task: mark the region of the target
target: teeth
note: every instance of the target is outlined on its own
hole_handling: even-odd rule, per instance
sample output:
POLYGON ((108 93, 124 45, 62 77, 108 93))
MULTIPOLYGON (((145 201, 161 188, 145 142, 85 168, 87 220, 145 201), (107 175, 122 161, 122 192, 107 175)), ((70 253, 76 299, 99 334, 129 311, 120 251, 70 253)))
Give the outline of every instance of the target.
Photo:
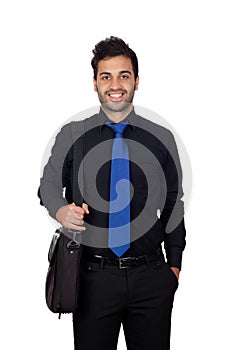
POLYGON ((110 94, 110 96, 114 98, 118 98, 122 96, 122 93, 117 93, 119 94, 110 94))

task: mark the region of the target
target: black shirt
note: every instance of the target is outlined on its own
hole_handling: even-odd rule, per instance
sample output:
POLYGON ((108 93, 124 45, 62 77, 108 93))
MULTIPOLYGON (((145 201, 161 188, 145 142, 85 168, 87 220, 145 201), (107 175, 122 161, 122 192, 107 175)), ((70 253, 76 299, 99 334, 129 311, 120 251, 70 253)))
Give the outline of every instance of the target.
MULTIPOLYGON (((169 265, 181 268, 182 253, 185 247, 185 231, 183 215, 182 188, 182 174, 177 149, 173 135, 169 130, 137 115, 133 110, 124 121, 128 121, 124 136, 129 148, 131 192, 130 212, 131 218, 131 241, 130 248, 121 257, 146 255, 152 255, 163 241, 169 265)), ((84 120, 85 134, 83 141, 84 202, 88 204, 90 213, 85 215, 84 219, 87 229, 82 235, 86 253, 111 257, 116 257, 114 253, 107 247, 109 191, 110 187, 110 175, 112 143, 115 136, 115 132, 104 123, 109 120, 101 109, 100 113, 84 120)), ((54 218, 59 207, 73 202, 73 180, 72 175, 74 158, 73 145, 67 148, 67 152, 61 149, 65 148, 64 135, 66 135, 66 139, 71 138, 70 129, 72 124, 67 124, 58 135, 49 160, 45 168, 41 183, 40 190, 43 203, 54 218), (54 175, 59 173, 56 157, 63 152, 65 160, 62 164, 62 180, 54 175), (62 193, 65 187, 65 199, 62 193)), ((78 138, 76 146, 77 149, 80 143, 78 138)))

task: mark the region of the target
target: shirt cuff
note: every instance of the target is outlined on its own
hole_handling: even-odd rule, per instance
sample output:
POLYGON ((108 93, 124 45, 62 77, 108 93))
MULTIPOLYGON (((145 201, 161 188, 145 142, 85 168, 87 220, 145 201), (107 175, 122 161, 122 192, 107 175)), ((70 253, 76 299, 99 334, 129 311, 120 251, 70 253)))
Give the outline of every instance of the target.
POLYGON ((175 267, 181 270, 182 263, 182 259, 183 251, 181 249, 174 247, 170 247, 170 248, 166 250, 166 254, 167 262, 170 267, 175 267))
POLYGON ((56 220, 57 220, 56 218, 56 214, 60 207, 68 205, 68 202, 63 198, 64 199, 60 198, 57 198, 52 201, 46 206, 48 210, 50 216, 54 218, 56 220))

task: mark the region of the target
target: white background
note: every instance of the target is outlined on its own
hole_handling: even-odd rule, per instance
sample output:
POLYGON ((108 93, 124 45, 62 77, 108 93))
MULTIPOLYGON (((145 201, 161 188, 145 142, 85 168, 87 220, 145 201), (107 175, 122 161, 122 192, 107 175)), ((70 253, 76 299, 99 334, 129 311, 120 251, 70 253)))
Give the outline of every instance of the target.
MULTIPOLYGON (((232 349, 232 222, 232 120, 233 66, 232 37, 233 29, 231 1, 198 0, 194 1, 120 1, 61 1, 57 0, 19 1, 9 0, 0 6, 1 59, 0 90, 1 104, 1 262, 1 309, 1 349, 73 349, 71 315, 65 315, 60 322, 46 307, 44 299, 44 282, 47 269, 47 252, 54 226, 36 197, 43 152, 50 138, 63 122, 78 112, 98 104, 98 99, 92 88, 91 51, 97 42, 111 35, 121 36, 136 51, 139 60, 140 78, 139 90, 136 94, 135 103, 157 112, 175 128, 186 146, 192 163, 194 181, 191 202, 186 214, 187 246, 184 256, 179 288, 176 294, 172 322, 172 350, 225 349, 232 349)), ((121 331, 118 349, 125 350, 124 338, 121 331)))

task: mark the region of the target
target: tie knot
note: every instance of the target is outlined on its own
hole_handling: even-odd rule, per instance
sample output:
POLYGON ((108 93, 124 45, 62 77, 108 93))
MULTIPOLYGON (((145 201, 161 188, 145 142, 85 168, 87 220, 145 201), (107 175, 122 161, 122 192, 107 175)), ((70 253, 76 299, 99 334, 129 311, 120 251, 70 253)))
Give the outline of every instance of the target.
POLYGON ((116 137, 122 137, 123 134, 126 127, 128 123, 129 122, 120 123, 116 123, 106 122, 106 125, 113 129, 116 135, 116 137))

